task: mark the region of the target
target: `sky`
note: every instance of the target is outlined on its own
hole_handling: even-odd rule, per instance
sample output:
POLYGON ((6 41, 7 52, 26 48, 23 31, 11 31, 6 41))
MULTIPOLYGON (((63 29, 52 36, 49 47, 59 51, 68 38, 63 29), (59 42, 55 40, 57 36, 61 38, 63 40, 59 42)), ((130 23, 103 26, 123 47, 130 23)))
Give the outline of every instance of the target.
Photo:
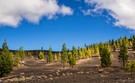
POLYGON ((80 0, 9 0, 0 0, 0 47, 4 41, 5 38, 8 44, 9 48, 10 49, 15 50, 19 49, 20 46, 23 46, 24 50, 37 50, 41 49, 42 46, 44 50, 48 50, 50 46, 51 46, 54 51, 60 51, 62 48, 62 43, 66 43, 67 48, 70 49, 74 46, 79 47, 83 47, 85 43, 87 45, 88 45, 101 42, 105 42, 109 40, 110 39, 119 39, 117 38, 126 36, 129 37, 133 35, 134 35, 135 31, 135 1, 133 0, 80 0))

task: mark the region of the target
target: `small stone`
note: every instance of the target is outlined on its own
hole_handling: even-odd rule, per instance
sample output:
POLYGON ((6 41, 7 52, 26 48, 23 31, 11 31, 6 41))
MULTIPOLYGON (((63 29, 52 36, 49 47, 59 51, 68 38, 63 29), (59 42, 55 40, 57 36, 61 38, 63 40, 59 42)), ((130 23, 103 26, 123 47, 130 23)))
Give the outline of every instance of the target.
POLYGON ((23 73, 20 73, 20 75, 24 75, 24 71, 23 73))
POLYGON ((98 72, 99 73, 103 73, 106 72, 102 69, 99 69, 98 72))
POLYGON ((53 75, 51 74, 49 74, 49 77, 53 77, 53 75))
POLYGON ((80 72, 77 72, 77 74, 80 74, 80 72))
POLYGON ((53 80, 53 78, 50 78, 50 80, 53 80))
POLYGON ((66 74, 69 76, 70 74, 67 72, 66 74))
POLYGON ((106 77, 103 75, 98 75, 101 77, 106 77))
POLYGON ((35 76, 33 75, 29 77, 31 78, 29 79, 35 79, 35 76))
POLYGON ((86 72, 86 74, 89 74, 89 72, 86 72))
POLYGON ((43 78, 41 76, 37 76, 38 80, 39 79, 43 78))
POLYGON ((80 74, 84 74, 83 70, 82 72, 81 70, 80 74))
POLYGON ((12 78, 12 82, 13 81, 17 82, 18 80, 18 78, 12 78))
POLYGON ((57 72, 60 72, 60 70, 57 70, 57 72))
POLYGON ((19 78, 18 81, 25 81, 25 77, 23 76, 19 78))
POLYGON ((65 76, 64 72, 63 74, 62 72, 62 76, 65 76))
POLYGON ((70 73, 70 75, 73 75, 73 73, 70 73))
POLYGON ((105 74, 108 74, 110 72, 105 72, 105 74))
POLYGON ((59 76, 60 75, 59 72, 56 72, 56 75, 59 76))
POLYGON ((33 78, 29 77, 24 78, 27 80, 25 81, 33 80, 31 79, 33 78))
POLYGON ((43 78, 47 79, 47 76, 45 75, 41 77, 43 77, 43 78))
POLYGON ((8 80, 4 80, 3 83, 8 83, 9 81, 8 80))

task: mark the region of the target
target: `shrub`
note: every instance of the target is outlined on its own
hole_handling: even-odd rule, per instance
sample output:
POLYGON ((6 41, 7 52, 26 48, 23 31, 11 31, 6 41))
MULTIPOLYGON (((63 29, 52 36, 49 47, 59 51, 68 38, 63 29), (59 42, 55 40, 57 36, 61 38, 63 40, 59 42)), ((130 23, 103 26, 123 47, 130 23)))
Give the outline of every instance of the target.
POLYGON ((111 62, 110 57, 111 54, 109 49, 110 49, 108 45, 100 45, 99 52, 100 52, 101 60, 101 66, 103 67, 107 67, 111 66, 111 62))
POLYGON ((49 63, 53 61, 53 59, 52 48, 50 46, 47 58, 47 63, 49 63))
POLYGON ((19 63, 21 59, 19 55, 15 55, 13 59, 13 66, 18 67, 19 63))
POLYGON ((127 61, 129 56, 128 53, 128 49, 125 42, 123 40, 121 47, 120 46, 120 51, 118 56, 119 62, 122 62, 123 66, 124 68, 127 61))
POLYGON ((9 75, 12 70, 13 68, 13 58, 12 54, 9 53, 8 47, 6 41, 7 40, 5 40, 2 46, 2 51, 0 57, 0 77, 3 77, 8 75, 8 73, 9 75))
POLYGON ((133 78, 133 73, 135 70, 135 60, 133 61, 129 61, 129 59, 126 63, 125 68, 126 66, 126 70, 131 72, 131 78, 133 78))
POLYGON ((18 52, 21 59, 22 60, 26 59, 25 58, 25 53, 23 49, 23 47, 20 47, 18 52))
POLYGON ((8 75, 8 73, 9 75, 12 70, 13 68, 13 61, 11 56, 7 55, 0 55, 0 77, 3 77, 8 75))
POLYGON ((39 59, 44 59, 44 55, 43 52, 40 52, 38 56, 39 59))

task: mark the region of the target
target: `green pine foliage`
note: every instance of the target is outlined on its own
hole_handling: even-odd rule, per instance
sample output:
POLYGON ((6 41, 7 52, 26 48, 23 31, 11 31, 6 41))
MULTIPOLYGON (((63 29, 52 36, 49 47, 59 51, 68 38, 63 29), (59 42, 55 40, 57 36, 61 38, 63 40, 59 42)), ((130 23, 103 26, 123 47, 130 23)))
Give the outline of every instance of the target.
POLYGON ((85 49, 87 48, 82 48, 82 59, 86 58, 85 57, 85 49))
POLYGON ((41 50, 38 56, 38 59, 41 59, 39 60, 44 59, 44 54, 41 50))
POLYGON ((113 45, 113 51, 115 52, 117 47, 116 46, 115 42, 113 45))
POLYGON ((87 50, 87 55, 89 59, 91 56, 91 51, 89 47, 87 50))
POLYGON ((101 66, 103 67, 107 67, 111 66, 111 61, 110 56, 111 54, 109 46, 107 45, 100 44, 99 48, 99 52, 101 59, 101 66))
POLYGON ((53 60, 52 48, 50 46, 47 58, 47 63, 51 63, 53 60))
POLYGON ((119 45, 122 46, 122 45, 123 40, 121 36, 119 40, 119 45))
POLYGON ((18 67, 19 63, 21 59, 19 55, 19 52, 16 52, 15 56, 13 58, 13 65, 14 67, 18 67))
POLYGON ((121 45, 119 54, 118 58, 120 62, 122 62, 124 68, 125 66, 125 65, 128 59, 128 52, 127 47, 124 41, 123 41, 122 45, 121 45))
POLYGON ((99 54, 99 49, 98 44, 94 44, 94 52, 95 54, 99 54))
POLYGON ((19 51, 20 52, 18 52, 21 59, 21 61, 25 59, 25 53, 22 46, 21 48, 20 46, 19 51))
POLYGON ((6 76, 11 73, 11 72, 13 68, 13 55, 9 53, 8 45, 7 44, 6 40, 5 40, 2 46, 2 51, 0 57, 0 77, 2 77, 6 76))
POLYGON ((66 45, 65 42, 62 46, 62 50, 61 61, 62 65, 63 63, 63 67, 64 69, 67 62, 68 58, 67 47, 66 49, 66 45))
POLYGON ((133 61, 128 60, 126 63, 125 68, 126 66, 126 70, 131 72, 131 78, 133 78, 133 73, 135 70, 135 60, 133 61))
POLYGON ((77 51, 75 47, 73 45, 72 50, 72 52, 70 56, 69 63, 72 68, 73 68, 74 65, 76 65, 76 61, 77 61, 76 57, 77 55, 77 51))
POLYGON ((61 53, 59 51, 58 55, 57 60, 61 60, 61 53))
POLYGON ((133 36, 132 41, 132 49, 135 50, 135 36, 133 36))
POLYGON ((78 50, 78 55, 79 57, 77 58, 82 59, 82 51, 80 47, 78 50))
POLYGON ((54 60, 56 61, 58 58, 56 53, 55 52, 53 59, 54 60))

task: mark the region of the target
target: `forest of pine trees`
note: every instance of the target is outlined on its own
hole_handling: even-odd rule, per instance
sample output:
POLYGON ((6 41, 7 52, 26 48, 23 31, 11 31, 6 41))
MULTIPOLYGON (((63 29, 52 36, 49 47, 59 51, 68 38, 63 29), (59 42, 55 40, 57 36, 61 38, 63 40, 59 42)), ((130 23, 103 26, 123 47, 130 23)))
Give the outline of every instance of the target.
MULTIPOLYGON (((131 61, 127 58, 129 57, 128 53, 128 49, 132 49, 134 52, 135 48, 135 35, 129 38, 125 36, 124 38, 120 37, 120 38, 116 40, 112 39, 107 42, 101 42, 96 44, 88 45, 84 45, 86 46, 76 48, 74 45, 71 50, 68 50, 65 43, 62 46, 62 51, 54 54, 51 47, 50 47, 48 52, 47 54, 47 58, 44 57, 45 55, 43 51, 41 50, 38 56, 39 59, 44 59, 48 62, 46 63, 50 63, 54 61, 60 61, 62 64, 64 69, 66 66, 66 64, 68 64, 73 68, 76 64, 77 61, 81 59, 85 59, 93 57, 99 57, 99 58, 101 61, 101 66, 104 67, 110 67, 112 63, 110 57, 112 52, 119 51, 119 54, 118 59, 122 65, 122 66, 127 68, 129 70, 133 71, 133 69, 135 69, 133 65, 129 65, 132 63, 130 63, 131 61)), ((8 75, 12 70, 14 66, 18 66, 19 62, 24 60, 26 56, 25 54, 25 50, 24 52, 23 47, 20 47, 19 50, 17 50, 15 54, 9 52, 8 46, 6 40, 5 40, 2 46, 2 48, 0 52, 0 77, 8 75)), ((31 56, 32 56, 32 53, 27 53, 31 56)))

